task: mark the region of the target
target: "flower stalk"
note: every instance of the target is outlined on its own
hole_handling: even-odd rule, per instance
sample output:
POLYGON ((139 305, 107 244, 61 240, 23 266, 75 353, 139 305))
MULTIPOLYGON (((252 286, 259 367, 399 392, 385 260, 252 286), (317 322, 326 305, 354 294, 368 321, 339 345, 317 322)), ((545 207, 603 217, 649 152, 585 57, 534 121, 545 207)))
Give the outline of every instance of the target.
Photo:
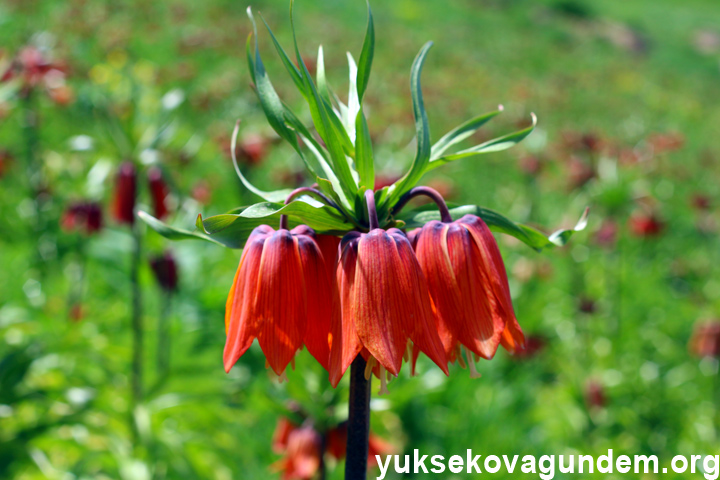
POLYGON ((367 464, 370 424, 371 375, 367 380, 365 376, 366 362, 361 355, 358 355, 351 365, 349 407, 348 414, 348 430, 345 473, 345 480, 365 480, 367 476, 367 464))
POLYGON ((446 203, 440 193, 434 189, 426 186, 419 186, 411 189, 400 199, 393 209, 393 213, 398 214, 406 204, 413 198, 419 196, 427 196, 435 202, 440 212, 442 222, 449 223, 453 221, 446 203))
POLYGON ((367 190, 365 193, 365 199, 367 204, 369 224, 369 229, 372 230, 379 228, 379 223, 378 216, 375 203, 374 192, 371 190, 367 190))

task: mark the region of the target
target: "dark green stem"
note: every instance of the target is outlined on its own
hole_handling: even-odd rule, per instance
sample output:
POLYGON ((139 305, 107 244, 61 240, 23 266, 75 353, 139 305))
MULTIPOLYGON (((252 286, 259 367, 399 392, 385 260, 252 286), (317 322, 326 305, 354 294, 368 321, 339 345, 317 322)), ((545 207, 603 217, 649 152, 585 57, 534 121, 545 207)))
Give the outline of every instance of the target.
POLYGON ((170 321, 172 310, 172 292, 163 290, 163 300, 162 309, 158 318, 157 335, 157 348, 156 355, 158 382, 161 382, 169 376, 170 369, 171 334, 170 321))
POLYGON ((132 292, 131 318, 132 340, 131 396, 131 416, 133 428, 133 437, 136 444, 139 438, 137 429, 135 425, 134 418, 135 408, 141 403, 143 396, 143 338, 144 334, 143 329, 141 290, 139 282, 139 274, 141 259, 141 243, 142 237, 138 222, 135 222, 132 227, 133 247, 130 277, 132 292))
POLYGON ((35 239, 35 263, 40 266, 41 275, 45 273, 44 263, 39 240, 45 230, 45 223, 43 215, 45 201, 45 197, 42 193, 43 185, 43 174, 38 152, 40 142, 38 113, 37 111, 34 91, 30 89, 21 96, 24 116, 22 128, 25 146, 25 166, 30 198, 34 206, 34 216, 33 235, 35 239))
POLYGON ((365 379, 366 363, 362 356, 358 355, 351 365, 347 447, 346 453, 345 480, 366 480, 367 474, 367 465, 370 419, 371 378, 365 379))

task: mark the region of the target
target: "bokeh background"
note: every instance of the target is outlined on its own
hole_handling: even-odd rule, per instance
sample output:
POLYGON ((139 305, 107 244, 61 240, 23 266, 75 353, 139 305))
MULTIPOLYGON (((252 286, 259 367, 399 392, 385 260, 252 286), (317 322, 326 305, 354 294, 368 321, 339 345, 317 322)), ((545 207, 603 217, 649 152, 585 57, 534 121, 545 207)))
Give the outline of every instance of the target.
MULTIPOLYGON (((463 454, 468 447, 484 454, 606 453, 657 454, 666 466, 674 454, 718 453, 718 329, 713 322, 720 307, 718 220, 720 90, 720 4, 711 0, 594 0, 482 0, 372 2, 378 42, 366 103, 381 181, 401 175, 413 157, 413 130, 408 69, 423 42, 436 41, 422 76, 433 140, 469 117, 505 105, 505 113, 480 131, 477 141, 527 125, 530 111, 539 115, 539 127, 523 144, 502 153, 457 161, 425 179, 453 202, 479 204, 546 230, 572 226, 587 205, 591 207, 589 226, 565 247, 538 254, 510 237, 498 237, 508 269, 517 315, 529 340, 525 354, 479 363, 480 380, 455 365, 448 379, 425 361, 414 379, 406 372, 390 384, 390 396, 373 397, 373 431, 401 453, 463 454)), ((168 241, 142 225, 137 227, 142 243, 138 281, 144 327, 143 399, 135 407, 131 399, 131 314, 133 238, 129 226, 114 221, 111 210, 119 165, 128 159, 138 166, 139 209, 153 211, 146 175, 157 166, 167 189, 168 222, 192 230, 197 214, 212 215, 258 201, 240 185, 230 161, 230 135, 237 118, 243 119, 238 154, 255 184, 268 188, 308 184, 298 157, 274 137, 251 90, 244 43, 250 30, 245 1, 5 0, 0 5, 0 67, 50 65, 0 85, 0 479, 279 479, 270 466, 282 457, 270 447, 277 420, 300 410, 329 422, 343 420, 347 383, 332 392, 320 367, 303 351, 286 384, 270 377, 256 345, 227 376, 222 367, 224 304, 241 253, 209 244, 168 241), (178 289, 164 290, 149 261, 168 251, 178 266, 178 289), (80 202, 91 202, 103 212, 102 228, 88 228, 80 202), (171 333, 158 336, 163 321, 171 333)), ((296 23, 300 48, 311 65, 323 43, 329 79, 341 93, 347 89, 345 50, 359 56, 366 20, 364 1, 296 1, 296 23)), ((260 30, 261 52, 276 88, 284 99, 308 117, 264 30, 260 30)), ((256 0, 251 6, 262 13, 287 49, 291 44, 287 1, 256 0)), ((329 460, 329 478, 342 479, 342 469, 329 460)))

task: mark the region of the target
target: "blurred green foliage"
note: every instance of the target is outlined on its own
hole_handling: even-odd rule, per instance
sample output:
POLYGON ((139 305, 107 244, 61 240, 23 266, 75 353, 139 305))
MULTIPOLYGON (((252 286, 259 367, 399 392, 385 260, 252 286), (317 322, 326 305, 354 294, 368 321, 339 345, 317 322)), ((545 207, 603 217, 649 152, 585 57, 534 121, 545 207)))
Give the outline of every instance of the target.
MULTIPOLYGON (((503 104, 507 112, 487 127, 487 135, 501 134, 534 111, 540 119, 537 131, 515 150, 457 162, 435 171, 426 180, 447 193, 449 200, 497 209, 517 221, 554 228, 571 227, 586 204, 592 207, 589 227, 566 247, 540 255, 510 238, 500 237, 520 324, 543 347, 525 358, 498 357, 478 365, 483 377, 476 381, 456 366, 448 379, 425 361, 414 379, 406 373, 390 384, 391 395, 373 399, 373 429, 402 450, 452 455, 470 448, 482 454, 621 453, 657 454, 666 465, 674 454, 718 453, 718 360, 691 356, 687 347, 695 321, 716 318, 720 307, 720 281, 716 273, 720 169, 716 130, 720 122, 720 5, 712 1, 459 0, 454 2, 399 0, 373 3, 378 42, 366 102, 378 173, 391 177, 403 172, 413 157, 413 129, 408 74, 416 51, 427 39, 436 41, 422 77, 433 139, 460 121, 503 104), (653 235, 640 224, 649 218, 663 226, 653 235), (589 384, 601 389, 601 398, 588 394, 589 384)), ((171 244, 151 231, 144 236, 143 258, 170 247, 179 263, 180 289, 171 301, 172 343, 170 375, 155 372, 156 322, 166 304, 145 260, 140 273, 146 328, 146 400, 130 412, 130 232, 110 219, 99 235, 88 237, 60 229, 63 211, 73 200, 92 199, 109 208, 115 168, 125 156, 162 165, 176 202, 172 223, 192 230, 197 214, 214 215, 257 200, 242 188, 227 155, 234 120, 243 118, 241 138, 271 135, 249 85, 244 46, 250 27, 243 2, 174 0, 166 2, 79 0, 7 0, 0 4, 0 46, 10 57, 30 42, 45 46, 66 65, 75 100, 63 107, 38 94, 34 104, 7 102, 0 123, 0 217, 0 479, 197 479, 268 478, 270 465, 279 458, 270 448, 274 424, 292 398, 323 421, 342 420, 347 385, 331 392, 323 372, 304 351, 283 385, 268 376, 260 350, 255 346, 227 376, 222 369, 224 303, 240 254, 214 245, 184 242, 171 244), (164 94, 183 92, 160 142, 122 151, 102 127, 104 107, 139 144, 157 132, 164 94), (44 189, 38 193, 28 163, 27 108, 38 114, 36 150, 44 189), (91 136, 92 149, 77 149, 78 136, 91 136), (81 311, 71 309, 79 294, 81 311)), ((344 91, 347 49, 359 53, 365 26, 365 2, 297 1, 296 23, 302 51, 311 59, 322 42, 329 80, 344 91)), ((294 187, 302 164, 290 148, 270 142, 268 156, 249 173, 261 188, 294 187)), ((291 44, 286 0, 254 1, 284 45, 291 44)), ((281 64, 267 56, 267 67, 281 96, 300 106, 281 64)), ((271 50, 267 36, 261 35, 261 50, 271 50)), ((149 197, 141 196, 141 207, 149 208, 149 197)), ((329 478, 342 478, 340 467, 329 478)))

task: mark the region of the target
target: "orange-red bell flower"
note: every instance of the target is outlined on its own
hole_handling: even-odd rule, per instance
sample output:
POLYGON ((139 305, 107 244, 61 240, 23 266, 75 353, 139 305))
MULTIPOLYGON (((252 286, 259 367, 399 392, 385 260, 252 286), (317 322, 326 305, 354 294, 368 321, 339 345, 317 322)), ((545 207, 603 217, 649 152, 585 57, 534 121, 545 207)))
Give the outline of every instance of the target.
POLYGON ((312 480, 316 475, 320 467, 322 459, 322 436, 312 426, 308 425, 291 430, 288 434, 287 439, 287 445, 284 458, 283 458, 275 464, 275 469, 279 471, 283 472, 282 480, 312 480))
POLYGON ((404 233, 397 229, 375 229, 366 234, 352 232, 345 236, 341 243, 341 255, 337 268, 337 283, 340 295, 342 318, 333 324, 333 338, 330 365, 330 381, 335 387, 352 361, 364 350, 385 369, 393 375, 398 375, 409 341, 426 354, 447 374, 447 363, 443 347, 434 325, 433 313, 426 280, 421 270, 410 243, 404 233))
POLYGON ((449 224, 433 220, 411 234, 419 264, 428 281, 429 290, 436 312, 436 324, 449 360, 455 361, 461 345, 474 355, 488 359, 493 357, 500 343, 512 353, 523 345, 524 338, 513 309, 505 267, 496 242, 485 222, 477 216, 467 215, 449 224))
POLYGON ((331 317, 333 313, 333 302, 327 300, 333 293, 328 281, 324 259, 315 239, 315 232, 307 226, 299 226, 291 231, 284 229, 275 230, 264 224, 254 230, 247 241, 226 305, 226 327, 227 339, 224 352, 224 367, 228 372, 257 337, 269 365, 277 375, 282 375, 298 350, 304 345, 317 361, 327 369, 329 361, 331 317))

